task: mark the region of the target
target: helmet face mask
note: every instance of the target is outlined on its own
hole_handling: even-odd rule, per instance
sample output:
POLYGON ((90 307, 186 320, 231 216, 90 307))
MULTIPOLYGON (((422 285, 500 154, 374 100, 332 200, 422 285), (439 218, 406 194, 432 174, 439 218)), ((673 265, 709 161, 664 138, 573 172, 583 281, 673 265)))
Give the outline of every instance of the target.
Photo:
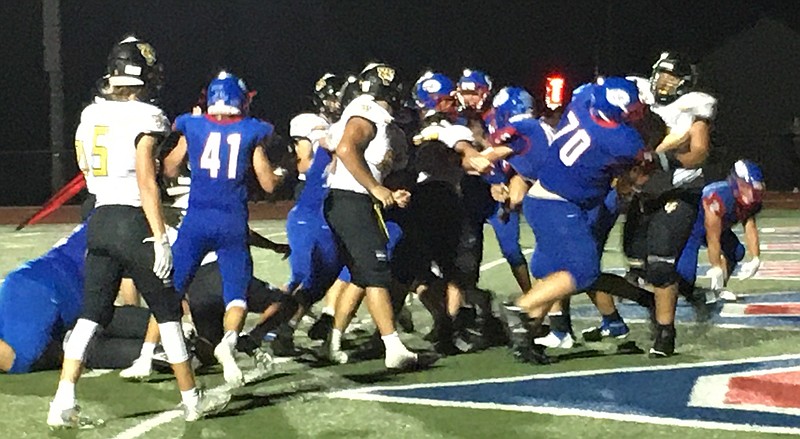
POLYGON ((762 171, 754 162, 747 160, 739 160, 734 165, 728 179, 731 185, 737 204, 742 208, 748 210, 753 210, 760 207, 766 187, 765 186, 762 171))
POLYGON ((234 75, 224 71, 219 73, 217 77, 211 81, 207 88, 207 112, 210 115, 223 116, 239 116, 247 113, 250 103, 252 95, 248 90, 244 81, 234 75))
POLYGON ((457 83, 456 94, 461 110, 481 111, 485 108, 492 89, 492 79, 485 73, 478 70, 464 69, 462 76, 457 83))
POLYGON ((684 94, 689 92, 695 85, 697 76, 695 66, 685 57, 681 54, 670 52, 663 52, 660 57, 653 66, 650 81, 651 91, 657 103, 664 105, 668 104, 684 94))
POLYGON ((421 110, 423 118, 427 118, 436 115, 440 115, 453 122, 457 117, 457 107, 455 97, 455 88, 453 83, 445 74, 428 71, 421 76, 415 84, 412 94, 417 107, 421 110))
POLYGON ((674 100, 678 97, 679 90, 684 81, 670 72, 664 71, 656 71, 653 76, 653 82, 652 86, 654 96, 658 102, 670 102, 674 100))

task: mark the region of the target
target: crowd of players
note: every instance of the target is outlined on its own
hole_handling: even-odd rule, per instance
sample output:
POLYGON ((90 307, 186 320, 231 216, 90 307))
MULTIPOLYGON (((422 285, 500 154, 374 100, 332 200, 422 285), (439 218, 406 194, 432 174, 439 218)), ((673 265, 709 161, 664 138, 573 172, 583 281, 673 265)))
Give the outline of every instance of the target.
POLYGON ((519 360, 543 365, 552 361, 545 349, 571 348, 576 341, 569 315, 569 297, 585 291, 598 309, 599 326, 582 332, 586 341, 627 337, 629 329, 616 309, 614 296, 632 300, 651 311, 652 357, 669 357, 675 352, 675 308, 679 295, 698 305, 722 298, 736 300, 724 287, 737 264, 750 255, 739 271, 742 278, 752 277, 761 265, 755 216, 760 209, 765 180, 758 166, 749 160, 736 161, 727 180, 705 184, 702 168, 711 148, 709 134, 716 109, 715 98, 693 89, 697 77, 691 62, 669 51, 657 59, 650 78, 601 77, 574 90, 570 102, 550 102, 537 113, 532 96, 523 88, 510 86, 495 90, 487 73, 466 69, 457 82, 436 71, 425 72, 404 97, 393 66, 371 62, 355 75, 324 75, 313 87, 315 110, 292 118, 289 129, 300 181, 286 224, 288 250, 248 229, 248 174, 268 193, 282 183, 284 171, 271 162, 265 149, 274 127, 247 114, 254 93, 234 73, 222 72, 205 88, 206 104, 170 122, 153 102, 161 88, 161 66, 151 45, 132 36, 114 45, 96 100, 83 111, 75 138, 78 161, 95 203, 87 221, 45 255, 8 274, 0 292, 0 370, 17 374, 52 367, 63 357, 61 378, 46 421, 53 427, 74 427, 82 423, 74 391, 84 364, 122 368, 125 379, 150 376, 159 343, 174 372, 188 421, 222 410, 231 396, 197 391, 191 353, 205 364, 221 363, 226 382, 234 387, 245 383, 235 352, 247 352, 261 368, 270 365, 270 354, 297 355, 292 336, 299 320, 319 301, 325 304, 308 336, 323 341, 320 356, 333 364, 351 361, 341 339, 364 299, 377 329, 372 348, 391 370, 411 370, 428 366, 439 358, 507 344, 519 360), (513 302, 492 305, 492 292, 478 288, 485 224, 490 223, 521 292, 513 302), (426 337, 434 352, 412 352, 402 343, 395 326, 410 324, 405 300, 412 292, 431 313, 435 327, 426 337), (254 277, 250 245, 288 253, 291 277, 279 290, 254 277), (608 235, 620 214, 625 214, 624 247, 631 269, 625 278, 600 271, 600 260, 608 235), (113 306, 122 278, 131 278, 148 309, 113 306), (707 246, 712 292, 698 294, 694 288, 699 250, 707 246), (537 238, 529 265, 519 245, 521 214, 537 238), (170 180, 169 193, 180 193, 170 210, 162 206, 160 182, 170 180), (258 324, 243 335, 246 313, 259 313, 258 324), (730 229, 736 222, 744 225, 746 249, 730 229), (188 192, 177 183, 191 170, 188 192))

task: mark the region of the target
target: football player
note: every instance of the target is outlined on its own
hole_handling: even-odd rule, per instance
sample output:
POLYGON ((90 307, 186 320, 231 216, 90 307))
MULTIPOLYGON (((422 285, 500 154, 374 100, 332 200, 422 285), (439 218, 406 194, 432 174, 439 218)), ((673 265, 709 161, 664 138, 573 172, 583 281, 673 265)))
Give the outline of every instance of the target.
POLYGON ((156 175, 155 155, 158 142, 169 130, 169 122, 161 109, 147 102, 155 97, 161 83, 161 67, 151 44, 130 36, 113 46, 107 62, 109 93, 83 110, 75 137, 80 161, 86 171, 87 187, 96 197, 96 208, 87 225, 88 250, 86 258, 84 287, 85 299, 84 307, 64 348, 64 358, 59 386, 48 411, 47 424, 52 427, 76 427, 86 421, 80 417, 75 395, 76 384, 80 376, 87 348, 98 329, 109 324, 114 311, 113 302, 116 296, 123 270, 131 276, 158 322, 166 354, 175 374, 187 421, 193 421, 226 406, 231 396, 202 394, 197 390, 180 324, 182 311, 179 297, 171 286, 169 277, 172 266, 172 254, 165 230, 156 175))
MULTIPOLYGON (((361 94, 345 107, 341 120, 331 127, 331 143, 327 146, 335 151, 336 162, 328 177, 329 192, 325 200, 324 211, 326 219, 335 236, 340 250, 352 275, 352 284, 365 289, 368 307, 386 348, 385 366, 390 369, 402 369, 417 366, 421 357, 405 348, 395 329, 394 315, 388 289, 391 283, 391 271, 386 249, 387 236, 382 219, 382 209, 407 206, 410 193, 405 190, 390 191, 381 182, 391 168, 391 149, 386 128, 393 120, 391 111, 398 98, 398 89, 395 69, 386 64, 370 63, 359 74, 358 83, 361 94)), ((334 326, 327 348, 330 359, 340 363, 347 362, 347 357, 341 350, 341 338, 351 316, 341 315, 337 309, 334 326)), ((337 307, 350 308, 346 295, 339 299, 337 307)))
POLYGON ((222 365, 226 382, 234 386, 243 384, 243 374, 233 358, 238 336, 243 326, 247 308, 246 292, 252 275, 252 259, 248 244, 249 237, 246 175, 251 166, 262 189, 269 193, 279 184, 280 178, 274 171, 265 151, 268 142, 273 133, 272 125, 249 116, 248 111, 253 94, 242 80, 223 70, 207 87, 207 113, 202 115, 184 114, 175 120, 175 130, 182 134, 177 145, 164 160, 165 176, 174 177, 187 154, 192 174, 188 207, 182 222, 174 248, 176 253, 174 280, 178 292, 185 292, 203 258, 211 251, 216 252, 223 281, 223 293, 226 304, 224 324, 225 335, 213 352, 222 365))
POLYGON ((503 310, 515 354, 525 361, 548 362, 540 346, 533 345, 526 330, 526 320, 517 313, 521 310, 535 321, 543 318, 553 303, 592 285, 599 276, 600 258, 587 213, 604 201, 611 188, 610 184, 613 177, 632 165, 637 156, 643 152, 644 142, 638 132, 629 124, 641 118, 643 108, 635 84, 623 78, 599 78, 597 82, 584 90, 585 96, 574 99, 567 110, 565 119, 547 151, 545 160, 523 206, 524 211, 536 237, 537 244, 531 263, 531 272, 539 281, 523 296, 516 301, 516 306, 505 306, 503 310))
POLYGON ((702 189, 704 185, 702 166, 709 153, 710 141, 710 125, 716 113, 716 99, 707 94, 693 90, 697 77, 695 67, 684 55, 665 51, 654 65, 650 80, 636 79, 642 101, 650 105, 651 111, 662 117, 670 132, 656 148, 658 160, 662 170, 653 174, 630 204, 624 229, 624 248, 631 265, 631 280, 642 278, 654 287, 657 326, 655 341, 649 353, 654 357, 666 357, 674 354, 675 340, 674 320, 680 277, 675 265, 695 223, 702 189))
POLYGON ((743 225, 747 250, 753 258, 742 265, 739 276, 741 280, 753 277, 761 266, 758 231, 755 217, 762 207, 762 199, 765 188, 763 175, 760 168, 754 162, 747 160, 739 160, 734 165, 727 179, 709 184, 703 189, 701 207, 691 235, 684 248, 677 264, 677 269, 681 276, 681 288, 694 288, 699 250, 702 246, 706 246, 710 268, 707 274, 711 279, 711 289, 715 296, 709 297, 707 301, 715 301, 717 295, 726 300, 736 300, 735 294, 723 290, 731 274, 738 263, 742 261, 745 255, 745 249, 731 228, 739 222, 743 225))

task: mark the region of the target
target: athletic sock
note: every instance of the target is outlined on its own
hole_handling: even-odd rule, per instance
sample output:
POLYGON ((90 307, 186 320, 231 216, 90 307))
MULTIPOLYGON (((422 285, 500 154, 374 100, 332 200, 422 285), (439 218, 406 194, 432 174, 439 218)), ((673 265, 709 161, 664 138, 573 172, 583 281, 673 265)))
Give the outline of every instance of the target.
POLYGON ((194 387, 189 390, 180 392, 183 404, 189 407, 196 407, 199 402, 199 394, 198 389, 194 387))
POLYGON ((60 380, 53 402, 56 406, 63 408, 69 408, 74 407, 76 403, 75 391, 76 384, 66 380, 60 380))

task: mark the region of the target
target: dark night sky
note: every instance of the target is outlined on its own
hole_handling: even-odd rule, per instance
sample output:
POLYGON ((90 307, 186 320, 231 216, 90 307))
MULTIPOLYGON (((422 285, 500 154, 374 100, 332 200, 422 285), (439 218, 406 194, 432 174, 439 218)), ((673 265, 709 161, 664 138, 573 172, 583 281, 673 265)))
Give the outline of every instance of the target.
MULTIPOLYGON (((793 1, 730 0, 716 1, 617 0, 613 1, 376 1, 270 0, 264 1, 62 0, 62 56, 65 88, 66 148, 71 149, 72 133, 95 80, 103 73, 105 58, 113 43, 130 31, 154 44, 168 76, 162 102, 171 117, 188 110, 197 98, 198 92, 219 68, 227 68, 243 76, 258 93, 254 105, 254 114, 275 122, 281 133, 291 115, 305 109, 314 80, 326 71, 341 72, 358 70, 368 59, 380 59, 395 65, 404 79, 411 80, 428 66, 456 75, 466 65, 486 69, 500 86, 511 83, 526 85, 536 92, 546 72, 558 69, 572 84, 591 79, 596 62, 602 74, 646 73, 661 49, 670 48, 687 51, 699 59, 766 15, 800 31, 800 19, 793 1)), ((0 180, 0 204, 39 202, 49 194, 48 81, 43 69, 41 2, 32 0, 3 0, 0 9, 3 69, 2 106, 3 127, 0 159, 14 163, 0 180), (30 183, 26 196, 13 196, 8 186, 22 179, 30 183)))

